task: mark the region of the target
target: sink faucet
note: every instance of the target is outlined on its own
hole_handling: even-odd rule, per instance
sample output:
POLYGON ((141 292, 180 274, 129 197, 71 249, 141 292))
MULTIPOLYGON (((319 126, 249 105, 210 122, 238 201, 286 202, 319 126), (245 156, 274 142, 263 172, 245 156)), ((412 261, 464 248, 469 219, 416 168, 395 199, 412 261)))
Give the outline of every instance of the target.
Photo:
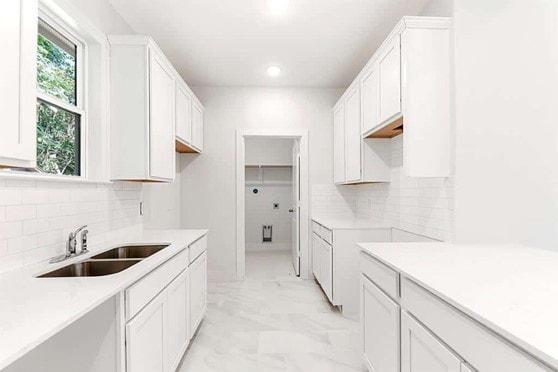
MULTIPOLYGON (((68 237, 67 246, 67 251, 66 255, 69 256, 76 255, 76 245, 77 243, 76 238, 79 233, 87 227, 87 225, 85 225, 70 233, 68 237)), ((87 244, 87 233, 88 231, 86 229, 85 236, 85 241, 87 244)), ((85 249, 87 249, 87 245, 86 243, 85 249)), ((81 253, 85 253, 82 249, 81 253)), ((83 240, 83 236, 85 235, 82 235, 82 242, 83 240)))
POLYGON ((87 230, 82 231, 81 236, 81 250, 80 254, 83 254, 89 252, 88 249, 88 238, 87 234, 90 232, 86 229, 87 230))
POLYGON ((72 232, 69 234, 66 247, 66 253, 62 255, 53 257, 49 261, 49 263, 56 263, 61 262, 70 258, 76 255, 76 247, 77 243, 76 239, 78 234, 83 230, 82 235, 81 233, 82 248, 79 254, 83 254, 88 252, 87 245, 87 238, 88 230, 84 230, 88 226, 85 225, 72 232))

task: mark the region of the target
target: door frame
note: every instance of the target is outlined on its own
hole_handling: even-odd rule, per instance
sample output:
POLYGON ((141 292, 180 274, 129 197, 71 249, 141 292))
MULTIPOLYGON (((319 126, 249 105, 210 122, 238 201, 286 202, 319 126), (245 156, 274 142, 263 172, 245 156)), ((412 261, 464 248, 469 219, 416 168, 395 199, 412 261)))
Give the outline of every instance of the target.
POLYGON ((236 260, 236 276, 237 280, 244 280, 245 276, 245 138, 287 138, 298 139, 300 144, 300 213, 299 217, 300 229, 300 277, 303 279, 308 279, 310 270, 309 266, 310 262, 309 243, 310 234, 309 191, 309 157, 308 130, 304 129, 236 129, 236 260))

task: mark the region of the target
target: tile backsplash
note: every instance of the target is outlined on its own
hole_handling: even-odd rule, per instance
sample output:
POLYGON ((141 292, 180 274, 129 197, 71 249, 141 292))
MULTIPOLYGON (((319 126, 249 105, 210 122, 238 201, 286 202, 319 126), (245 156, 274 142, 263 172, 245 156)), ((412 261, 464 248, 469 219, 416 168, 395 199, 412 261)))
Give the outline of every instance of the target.
POLYGON ((325 185, 312 185, 312 215, 327 214, 344 215, 350 217, 368 219, 372 222, 385 223, 404 230, 436 239, 446 241, 452 238, 453 230, 454 186, 454 178, 413 178, 405 176, 403 164, 403 135, 391 139, 391 183, 384 183, 343 186, 325 185))
POLYGON ((55 182, 38 180, 0 179, 0 272, 18 268, 42 261, 65 252, 65 244, 67 235, 81 225, 88 225, 90 247, 94 248, 106 242, 108 237, 122 230, 139 227, 141 228, 143 220, 139 213, 139 203, 142 199, 142 187, 141 183, 117 182, 111 184, 91 183, 55 182))

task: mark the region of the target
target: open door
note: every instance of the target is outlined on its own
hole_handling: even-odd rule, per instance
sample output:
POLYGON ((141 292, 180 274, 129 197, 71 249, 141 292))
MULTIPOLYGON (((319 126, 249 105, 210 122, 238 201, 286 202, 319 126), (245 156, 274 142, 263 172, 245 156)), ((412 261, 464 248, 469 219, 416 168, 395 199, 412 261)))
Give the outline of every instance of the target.
POLYGON ((300 223, 299 219, 300 213, 300 144, 298 139, 295 139, 293 147, 292 179, 293 181, 293 208, 290 210, 292 219, 292 260, 295 272, 297 276, 300 276, 300 223))

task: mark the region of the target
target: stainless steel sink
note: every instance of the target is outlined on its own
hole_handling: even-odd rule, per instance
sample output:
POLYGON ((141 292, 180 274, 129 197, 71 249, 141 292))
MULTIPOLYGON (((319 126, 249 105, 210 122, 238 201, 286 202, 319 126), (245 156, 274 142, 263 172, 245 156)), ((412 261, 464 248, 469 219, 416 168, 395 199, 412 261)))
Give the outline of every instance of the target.
POLYGON ((102 253, 96 255, 90 258, 93 260, 108 259, 142 259, 150 256, 156 253, 169 246, 169 244, 164 245, 160 244, 156 245, 133 245, 117 247, 102 253))
POLYGON ((115 260, 93 261, 92 260, 84 261, 72 264, 42 275, 38 276, 40 278, 67 277, 91 277, 111 275, 122 271, 140 262, 139 258, 135 260, 115 260))

